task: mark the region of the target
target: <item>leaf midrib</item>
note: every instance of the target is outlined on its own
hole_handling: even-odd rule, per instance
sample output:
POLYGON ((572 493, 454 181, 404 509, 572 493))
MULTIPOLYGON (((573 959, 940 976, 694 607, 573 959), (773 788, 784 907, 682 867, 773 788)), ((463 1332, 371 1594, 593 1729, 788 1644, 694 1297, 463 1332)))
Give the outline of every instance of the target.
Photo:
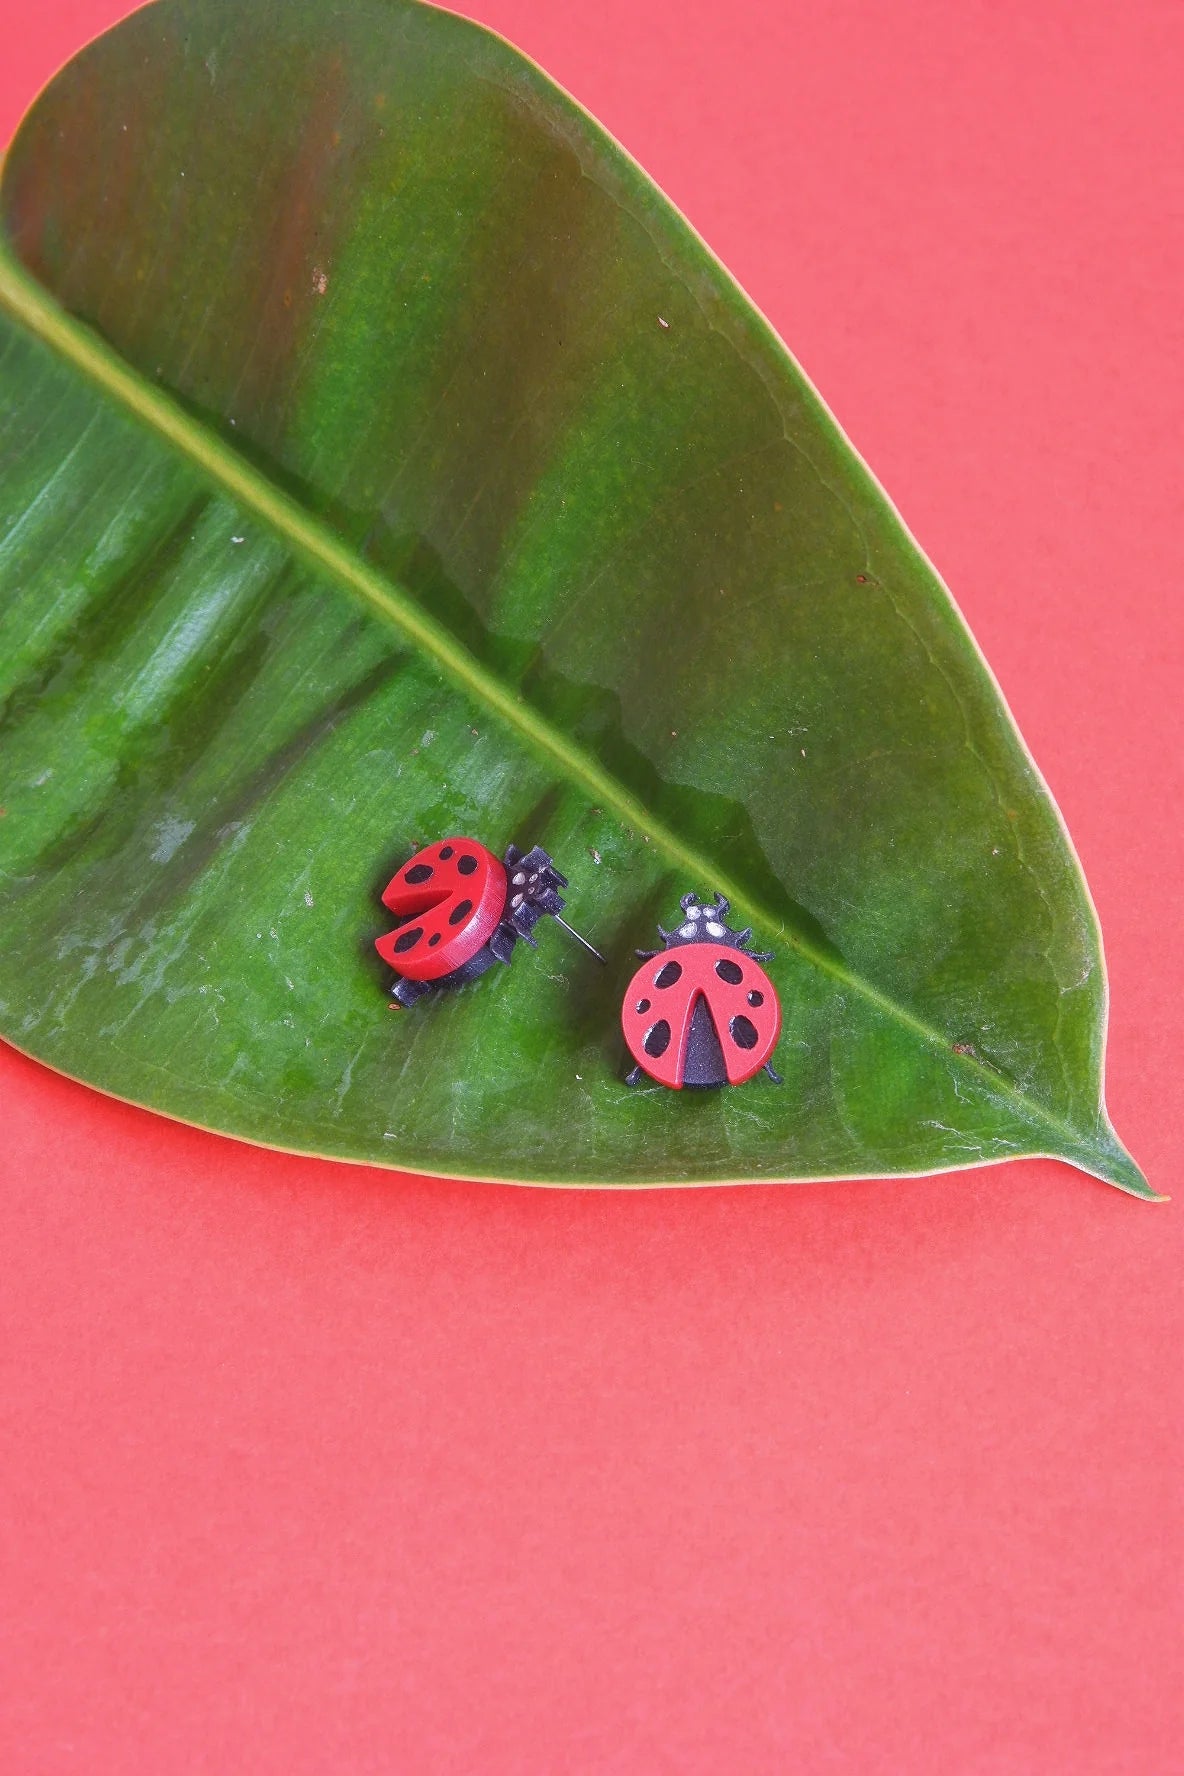
POLYGON ((395 626, 467 695, 479 700, 512 730, 629 827, 635 828, 693 880, 705 881, 750 912, 752 923, 791 945, 803 959, 940 1052, 944 1063, 986 1083, 992 1093, 1013 1104, 1027 1122, 1042 1125, 1078 1152, 1093 1141, 975 1057, 957 1052, 944 1034, 815 947, 661 821, 619 781, 484 667, 450 632, 421 609, 407 592, 368 564, 265 475, 138 372, 82 322, 69 315, 13 255, 10 245, 0 238, 0 305, 26 330, 81 373, 147 429, 184 456, 221 489, 271 527, 283 543, 395 626))

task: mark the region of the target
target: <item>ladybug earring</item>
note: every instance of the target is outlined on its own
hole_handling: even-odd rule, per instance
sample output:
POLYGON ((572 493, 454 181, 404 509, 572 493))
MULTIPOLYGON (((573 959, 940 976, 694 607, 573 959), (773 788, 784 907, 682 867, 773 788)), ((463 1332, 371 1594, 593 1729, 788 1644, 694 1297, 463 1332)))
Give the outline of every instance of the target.
POLYGON ((735 932, 724 923, 730 902, 718 894, 713 904, 704 905, 689 893, 681 899, 682 920, 672 933, 657 927, 666 947, 662 950, 636 952, 645 959, 628 986, 622 1006, 622 1030, 635 1065, 626 1078, 629 1085, 637 1084, 643 1073, 671 1089, 743 1084, 763 1068, 777 1085, 782 1082, 769 1063, 780 1034, 781 1014, 777 992, 760 964, 772 953, 747 950, 752 928, 735 932))
POLYGON ((558 891, 568 885, 548 854, 537 845, 524 856, 513 844, 507 848, 503 862, 472 838, 456 837, 423 848, 397 871, 380 898, 399 922, 395 930, 377 939, 376 950, 398 975, 391 997, 407 1008, 432 991, 460 986, 481 976, 494 962, 508 963, 519 939, 534 946, 533 928, 542 917, 550 916, 604 964, 605 958, 558 915, 565 904, 558 891))

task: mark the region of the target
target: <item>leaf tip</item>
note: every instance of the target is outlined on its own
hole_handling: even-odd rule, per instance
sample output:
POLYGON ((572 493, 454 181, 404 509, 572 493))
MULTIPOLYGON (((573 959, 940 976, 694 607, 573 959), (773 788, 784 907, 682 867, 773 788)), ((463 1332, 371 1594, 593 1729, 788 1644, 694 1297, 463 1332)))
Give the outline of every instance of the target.
POLYGON ((1107 1121, 1093 1142, 1065 1156, 1070 1162, 1091 1175, 1131 1195, 1152 1203, 1165 1203, 1171 1200, 1169 1196, 1159 1193, 1152 1187, 1141 1169, 1123 1145, 1107 1121))

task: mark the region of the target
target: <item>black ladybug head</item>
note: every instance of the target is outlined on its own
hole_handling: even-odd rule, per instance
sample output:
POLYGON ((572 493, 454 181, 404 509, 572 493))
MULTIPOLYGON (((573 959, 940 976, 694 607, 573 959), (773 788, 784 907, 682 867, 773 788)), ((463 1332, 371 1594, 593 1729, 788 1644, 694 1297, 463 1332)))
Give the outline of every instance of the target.
POLYGON ((561 912, 565 903, 558 890, 568 886, 567 879, 556 869, 550 856, 537 844, 525 855, 512 845, 507 848, 504 860, 508 881, 507 904, 503 917, 511 925, 518 936, 527 938, 538 920, 546 915, 556 916, 561 912))
POLYGON ((751 935, 751 927, 739 932, 726 925, 726 916, 730 909, 730 901, 717 893, 713 902, 704 903, 694 894, 684 894, 680 903, 682 915, 678 925, 672 932, 658 927, 668 949, 687 944, 708 942, 742 949, 751 935))
MULTIPOLYGON (((667 931, 659 924, 658 929, 667 950, 698 942, 736 948, 755 960, 770 960, 773 952, 751 950, 749 944, 752 934, 751 926, 738 931, 725 923, 730 907, 729 900, 717 892, 713 901, 704 903, 694 894, 684 895, 681 900, 681 920, 673 931, 667 931)), ((659 952, 637 951, 644 958, 659 952)))

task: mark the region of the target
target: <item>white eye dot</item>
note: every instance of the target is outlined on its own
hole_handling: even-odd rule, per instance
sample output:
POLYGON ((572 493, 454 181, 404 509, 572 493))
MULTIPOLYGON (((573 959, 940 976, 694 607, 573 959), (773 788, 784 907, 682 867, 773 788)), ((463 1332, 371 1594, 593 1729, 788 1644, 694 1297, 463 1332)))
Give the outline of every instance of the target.
POLYGON ((520 893, 513 895, 511 902, 511 907, 515 909, 522 907, 524 896, 520 893))
POLYGON ((520 886, 525 883, 526 877, 524 873, 520 871, 513 875, 512 879, 513 885, 520 886))
POLYGON ((726 928, 718 922, 709 920, 706 925, 706 929, 709 934, 714 937, 722 937, 725 933, 726 928))
POLYGON ((693 921, 698 920, 702 915, 702 908, 697 905, 693 905, 686 909, 686 919, 693 921))
POLYGON ((682 925, 679 929, 678 935, 685 938, 695 937, 698 933, 698 927, 693 923, 687 923, 682 925))

